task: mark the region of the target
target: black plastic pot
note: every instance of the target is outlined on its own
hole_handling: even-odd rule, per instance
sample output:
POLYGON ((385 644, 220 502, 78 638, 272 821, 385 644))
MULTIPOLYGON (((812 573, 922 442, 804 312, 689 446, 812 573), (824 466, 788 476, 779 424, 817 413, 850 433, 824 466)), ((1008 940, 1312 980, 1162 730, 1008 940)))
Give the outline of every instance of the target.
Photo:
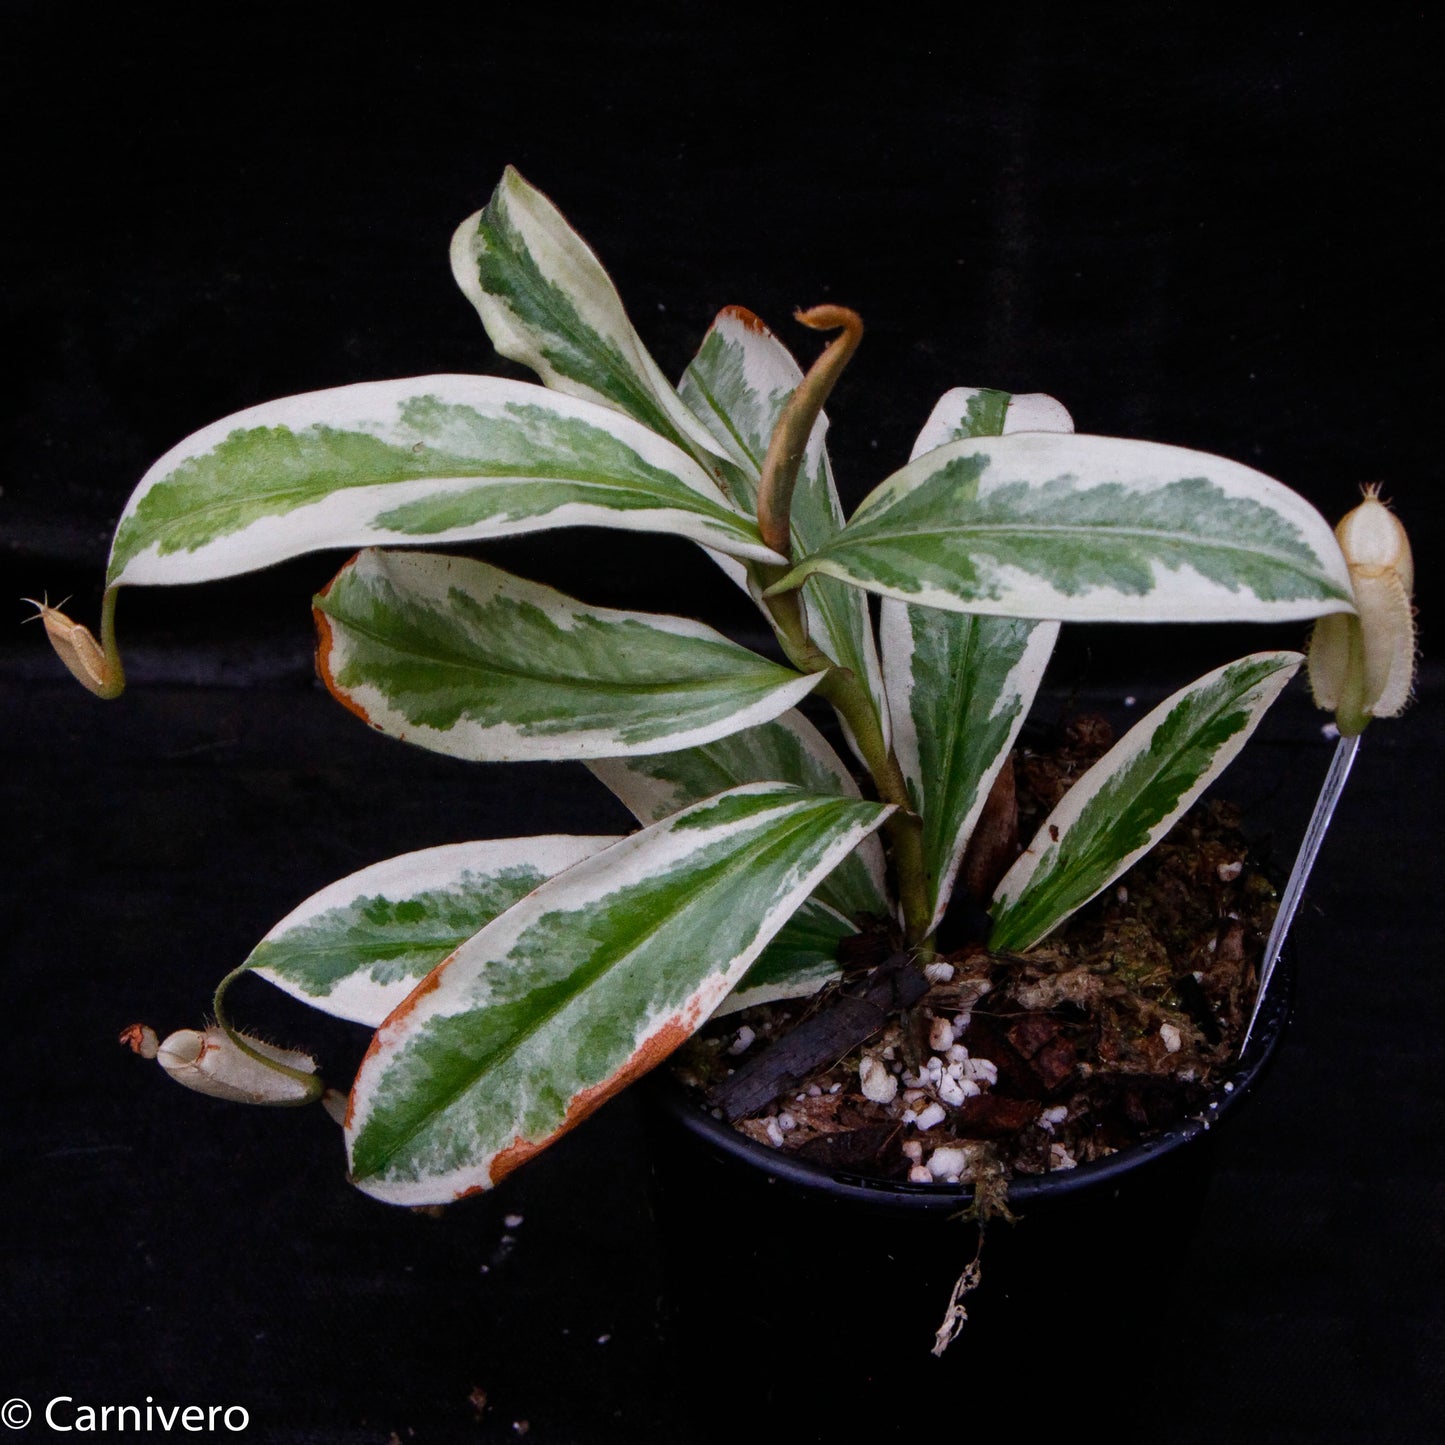
MULTIPOLYGON (((697 1373, 697 1388, 733 1381, 698 1421, 698 1441, 738 1437, 761 1420, 790 1419, 786 1440, 892 1439, 920 1439, 916 1402, 969 1383, 987 1387, 958 1421, 975 1430, 995 1407, 997 1423, 1019 1425, 1019 1406, 1114 1388, 1125 1375, 1154 1369, 1163 1344, 1153 1326, 1196 1225, 1212 1173, 1217 1126, 1237 1113, 1279 1045, 1288 1016, 1294 969, 1282 963, 1245 1057, 1231 1070, 1202 1113, 1106 1159, 1012 1183, 1008 1199, 1019 1220, 990 1225, 981 1258, 982 1282, 966 1301, 970 1322, 941 1360, 929 1352, 954 1282, 978 1247, 978 1227, 961 1216, 973 1200, 970 1187, 883 1181, 789 1157, 746 1138, 705 1112, 661 1070, 646 1089, 654 1138, 655 1206, 668 1269, 667 1324, 678 1370, 697 1373)), ((1124 1425, 1125 1390, 1109 1424, 1115 1432, 1124 1425)))

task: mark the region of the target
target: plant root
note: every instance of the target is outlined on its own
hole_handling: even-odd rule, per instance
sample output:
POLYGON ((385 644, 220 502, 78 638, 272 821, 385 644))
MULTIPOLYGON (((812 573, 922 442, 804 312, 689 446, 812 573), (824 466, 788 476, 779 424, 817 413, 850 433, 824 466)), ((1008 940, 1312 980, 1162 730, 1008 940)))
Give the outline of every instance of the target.
POLYGON ((954 1284, 943 1319, 936 1331, 931 1353, 935 1357, 941 1357, 961 1333, 968 1316, 963 1300, 978 1287, 981 1281, 981 1261, 985 1232, 980 1226, 978 1245, 973 1258, 963 1269, 954 1284))

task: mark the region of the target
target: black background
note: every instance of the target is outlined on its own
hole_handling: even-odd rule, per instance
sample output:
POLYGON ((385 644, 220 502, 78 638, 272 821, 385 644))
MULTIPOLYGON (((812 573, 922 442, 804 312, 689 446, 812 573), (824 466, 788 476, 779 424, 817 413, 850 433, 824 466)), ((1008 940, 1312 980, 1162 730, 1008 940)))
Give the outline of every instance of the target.
MULTIPOLYGON (((834 463, 849 504, 899 464, 938 393, 958 383, 1053 392, 1085 431, 1161 439, 1234 456, 1288 482, 1336 520, 1365 481, 1382 481, 1415 538, 1425 649, 1439 585, 1435 234, 1440 46, 1422 11, 1384 7, 1335 20, 1277 7, 1247 20, 1169 6, 903 14, 870 28, 810 8, 806 21, 712 7, 492 10, 418 6, 382 19, 344 8, 250 6, 101 17, 73 5, 5 6, 4 440, 0 535, 9 593, 75 595, 72 612, 93 619, 110 527, 144 467, 194 428, 290 391, 434 371, 505 371, 448 274, 446 240, 510 161, 553 197, 605 261, 664 372, 678 374, 718 307, 742 302, 811 355, 789 311, 829 299, 861 310, 869 336, 830 406, 834 463)), ((245 1112, 179 1093, 111 1043, 134 1016, 166 1029, 198 1021, 212 985, 280 915, 329 879, 390 853, 465 837, 625 826, 577 768, 469 769, 373 739, 312 684, 306 601, 340 559, 320 556, 227 584, 126 595, 120 616, 133 687, 119 704, 96 704, 58 674, 35 628, 0 638, 7 732, 6 928, 0 1396, 246 1403, 257 1439, 516 1439, 582 1441, 702 1439, 707 1408, 678 1383, 636 1112, 623 1100, 498 1192, 434 1221, 383 1208, 348 1190, 336 1135, 321 1117, 245 1112)), ((1296 1025, 1265 1091, 1227 1138, 1203 1217, 1158 1267, 1157 1356, 1119 1358, 1088 1327, 1100 1305, 1070 1297, 1002 1376, 919 1365, 897 1378, 897 1416, 872 1438, 912 1438, 946 1397, 959 1424, 997 1419, 1052 1433, 1079 1407, 1134 1439, 1437 1439, 1440 1422, 1440 1025, 1435 672, 1411 717, 1372 730, 1298 934, 1307 958, 1296 1025), (1099 1349, 1098 1389, 1086 1400, 1050 1398, 1051 1358, 1099 1349)), ((743 635, 754 625, 733 590, 681 543, 561 532, 490 548, 487 555, 599 602, 695 611, 743 635)), ((1053 688, 1156 697, 1247 647, 1298 644, 1297 629, 1081 629, 1056 659, 1053 688)), ((1264 758, 1296 825, 1326 758, 1315 717, 1295 698, 1264 758)), ((790 1342, 767 1338, 733 1395, 789 1369, 790 1342)), ((354 1052, 347 1032, 278 1012, 276 1031, 354 1052)), ((772 1407, 753 1423, 758 1438, 813 1439, 772 1407)), ((798 1394, 840 1387, 810 1374, 798 1394)))

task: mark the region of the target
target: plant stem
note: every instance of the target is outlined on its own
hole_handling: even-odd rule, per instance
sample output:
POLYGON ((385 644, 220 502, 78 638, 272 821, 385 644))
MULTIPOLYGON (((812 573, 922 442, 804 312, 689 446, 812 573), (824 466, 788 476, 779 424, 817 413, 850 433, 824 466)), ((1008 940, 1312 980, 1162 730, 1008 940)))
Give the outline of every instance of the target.
POLYGON ((816 691, 832 705, 851 732, 881 800, 898 808, 883 827, 890 843, 908 942, 925 963, 934 955, 929 927, 931 918, 922 843, 922 823, 913 806, 898 760, 886 742, 872 696, 851 670, 837 666, 809 637, 800 589, 767 600, 781 642, 791 662, 802 671, 826 674, 816 691))
POLYGON ((897 758, 885 742, 873 702, 866 689, 849 669, 832 668, 817 689, 835 708, 853 733, 882 801, 898 805, 897 810, 884 825, 891 847, 908 942, 924 963, 934 955, 929 929, 931 919, 923 851, 922 822, 914 808, 897 758))
MULTIPOLYGON (((922 828, 896 757, 886 742, 873 697, 850 669, 842 668, 816 645, 809 633, 801 588, 765 600, 779 640, 791 662, 803 672, 826 674, 816 691, 831 703, 852 734, 881 800, 897 807, 883 827, 890 844, 908 941, 924 962, 934 955, 929 926, 931 918, 922 843, 922 828)), ((757 513, 762 540, 790 562, 788 566, 756 566, 755 573, 765 591, 789 572, 792 558, 791 507, 797 477, 809 437, 826 400, 860 342, 863 331, 861 318, 849 308, 826 305, 795 313, 798 321, 814 329, 841 331, 812 366, 785 405, 772 434, 763 466, 757 499, 757 513)))
POLYGON ((115 638, 115 611, 119 588, 112 585, 106 589, 102 602, 101 631, 100 643, 105 661, 107 680, 98 695, 106 699, 114 699, 124 691, 125 677, 115 638))

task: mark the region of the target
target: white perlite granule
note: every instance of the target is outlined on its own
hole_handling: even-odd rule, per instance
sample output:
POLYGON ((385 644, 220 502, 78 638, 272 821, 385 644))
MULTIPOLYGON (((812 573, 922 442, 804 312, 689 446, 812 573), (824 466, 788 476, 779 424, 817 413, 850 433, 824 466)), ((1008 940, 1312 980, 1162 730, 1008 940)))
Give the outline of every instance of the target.
POLYGON ((969 1166, 969 1152, 964 1148, 952 1146, 941 1146, 933 1151, 928 1162, 928 1169, 934 1179, 946 1180, 950 1182, 957 1182, 969 1166))
POLYGON ((1172 1053, 1178 1052, 1182 1046, 1182 1039, 1179 1029, 1171 1024, 1165 1023, 1160 1026, 1159 1033, 1167 1052, 1172 1053))
POLYGON ((898 1079, 880 1059, 870 1055, 864 1055, 859 1063, 860 1088, 865 1097, 874 1102, 885 1105, 892 1102, 898 1091, 898 1079))
POLYGON ((997 1066, 993 1061, 980 1058, 969 1058, 964 1062, 963 1071, 966 1078, 979 1083, 985 1083, 993 1087, 997 1082, 997 1066))

